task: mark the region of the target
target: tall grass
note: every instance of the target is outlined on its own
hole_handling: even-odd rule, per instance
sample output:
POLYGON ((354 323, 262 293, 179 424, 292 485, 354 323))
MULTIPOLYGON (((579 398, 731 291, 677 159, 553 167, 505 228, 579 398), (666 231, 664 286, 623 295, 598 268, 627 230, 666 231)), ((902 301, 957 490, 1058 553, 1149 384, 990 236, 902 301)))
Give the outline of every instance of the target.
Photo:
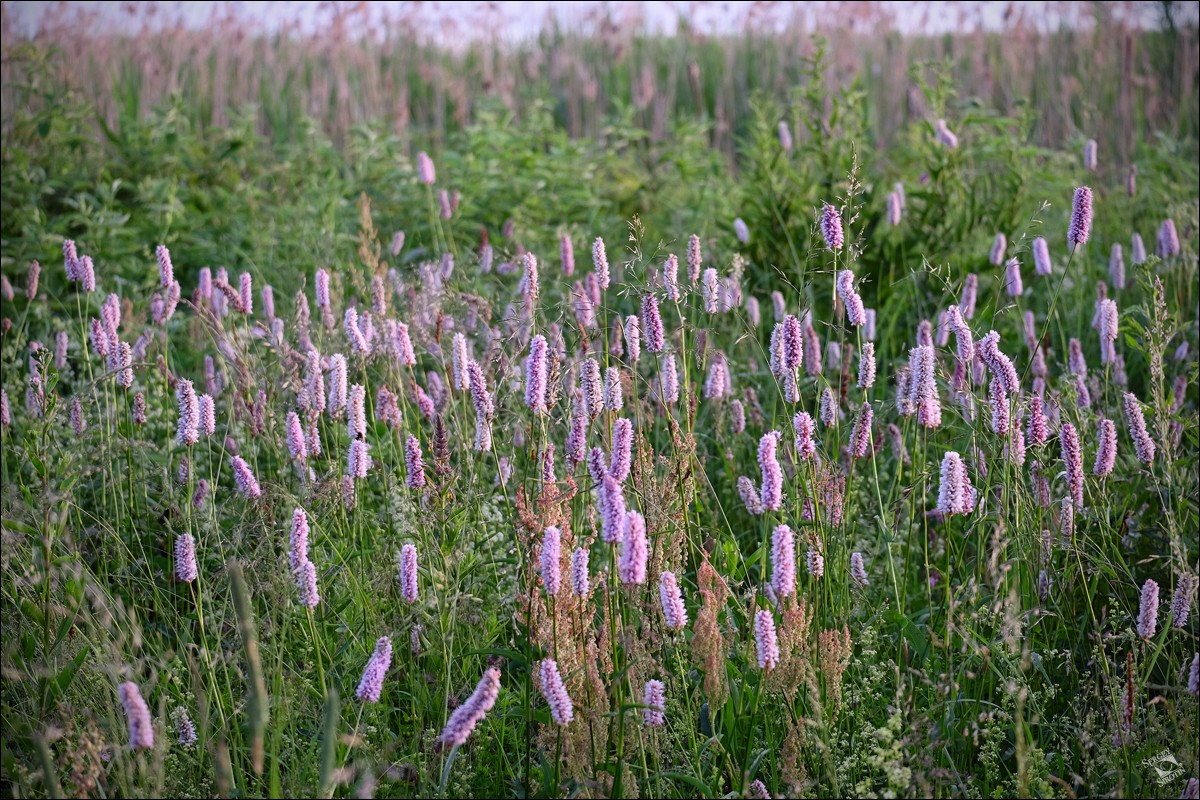
MULTIPOLYGON (((12 423, 1 426, 0 777, 16 796, 756 796, 1177 796, 1200 771, 1199 705, 1188 678, 1198 647, 1194 597, 1168 605, 1196 576, 1200 501, 1195 139, 1163 132, 1132 140, 1138 191, 1127 194, 1125 162, 1102 146, 1098 172, 1084 170, 1081 149, 1044 146, 1034 111, 958 103, 950 66, 913 71, 927 115, 903 123, 878 147, 869 92, 826 79, 838 67, 818 40, 808 46, 794 93, 752 93, 736 137, 737 170, 718 147, 720 118, 666 118, 660 135, 631 112, 606 115, 601 138, 571 137, 549 101, 490 109, 445 130, 433 186, 419 183, 409 134, 381 124, 348 125, 340 142, 308 114, 264 130, 259 108, 208 120, 203 91, 121 116, 120 127, 92 128, 108 100, 75 93, 5 107, 2 192, 0 356, 12 423), (959 363, 955 337, 939 338, 939 313, 964 301, 970 274, 979 282, 969 327, 977 344, 993 329, 1021 384, 1005 397, 1013 429, 1025 430, 1033 396, 1045 398, 1049 437, 1024 449, 995 426, 994 366, 959 363), (1128 288, 1108 290, 1120 313, 1113 360, 1091 325, 1113 243, 1153 235, 1171 218, 1182 249, 1127 265, 1128 288), (311 348, 326 390, 335 389, 336 354, 364 396, 367 477, 349 475, 358 423, 312 406, 311 348), (215 399, 215 433, 181 444, 176 396, 181 378, 215 399), (492 666, 500 671, 500 692, 461 745, 442 731, 492 666), (153 721, 153 747, 132 747, 118 685, 136 682, 153 721), (916 401, 940 401, 941 425, 897 388, 927 334, 934 367, 916 401), (525 358, 535 335, 548 339, 546 414, 527 407, 525 358), (628 511, 626 536, 646 527, 645 570, 631 547, 603 540, 617 485, 628 511), (739 477, 762 495, 775 430, 783 499, 758 514, 739 495, 739 477), (623 404, 579 400, 588 359, 619 376, 623 404), (1067 245, 1072 192, 1086 183, 1095 193, 1095 219, 1087 243, 1067 245), (803 358, 773 356, 773 291, 800 334, 803 358), (1012 297, 988 254, 998 231, 1023 267, 1024 293, 1012 297), (942 463, 958 452, 974 491, 939 511, 942 463), (1072 425, 1083 446, 1082 505, 1075 507, 1059 433, 1072 425), (1126 418, 1125 391, 1139 399, 1157 456, 1139 461, 1126 418), (1101 417, 1117 421, 1118 453, 1111 475, 1092 473, 1101 417), (66 278, 63 239, 95 260, 96 292, 66 278), (853 326, 834 287, 845 269, 876 322, 853 326), (587 254, 598 235, 605 240, 613 283, 592 297, 587 254), (168 246, 182 297, 170 319, 154 318, 168 292, 155 253, 168 246), (618 418, 635 431, 628 477, 610 474, 618 418), (94 350, 115 340, 132 346, 132 387, 94 350), (818 420, 813 459, 794 447, 793 416, 802 410, 818 420), (195 540, 197 579, 177 579, 174 543, 187 534, 195 540), (718 288, 691 282, 685 264, 694 233, 718 288), (321 445, 301 460, 287 441, 289 411, 321 445), (818 223, 825 203, 840 209, 845 241, 831 248, 818 223), (407 324, 417 362, 408 365, 386 338, 390 322, 407 324), (561 587, 547 591, 547 528, 557 528, 561 587), (662 574, 674 575, 688 620, 663 612, 662 574), (666 333, 662 351, 650 346, 645 297, 655 296, 666 333), (794 531, 795 586, 771 573, 787 562, 776 529, 794 531), (611 330, 642 314, 640 359, 611 330), (1163 591, 1154 632, 1140 603, 1147 579, 1163 591), (376 331, 372 353, 354 349, 366 328, 346 331, 348 308, 376 331), (201 269, 227 269, 230 290, 201 293, 201 269), (1052 273, 1033 274, 1032 237, 1047 238, 1052 273), (117 296, 120 323, 91 335, 109 293, 117 296), (460 387, 459 334, 474 361, 472 390, 460 387), (878 358, 875 384, 855 380, 868 342, 878 358), (588 592, 569 578, 576 549, 588 553, 588 592), (887 198, 901 183, 906 203, 898 225, 887 222, 887 198), (234 455, 254 474, 262 496, 238 489, 234 455), (290 540, 298 507, 309 521, 307 554, 290 540), (410 435, 422 454, 425 482, 408 481, 410 435), (416 592, 398 560, 406 544, 416 551, 416 592), (574 242, 575 275, 561 273, 561 236, 574 242), (662 682, 664 725, 655 721, 650 680, 662 682), (313 287, 318 269, 332 276, 327 309, 313 287), (932 121, 944 117, 959 145, 939 144, 932 121), (254 285, 249 313, 238 311, 241 273, 254 285), (679 255, 678 300, 663 265, 679 255), (386 635, 392 660, 367 666, 386 635), (42 264, 36 291, 26 293, 31 259, 42 264), (304 605, 310 563, 320 600, 304 605), (260 290, 270 285, 277 319, 269 319, 260 290), (571 434, 585 414, 581 460, 571 434), (777 134, 783 120, 795 135, 787 150, 777 134), (1180 771, 1147 762, 1167 752, 1180 771), (1071 363, 1074 338, 1088 368, 1071 363)), ((40 65, 21 92, 58 86, 52 64, 40 65)))

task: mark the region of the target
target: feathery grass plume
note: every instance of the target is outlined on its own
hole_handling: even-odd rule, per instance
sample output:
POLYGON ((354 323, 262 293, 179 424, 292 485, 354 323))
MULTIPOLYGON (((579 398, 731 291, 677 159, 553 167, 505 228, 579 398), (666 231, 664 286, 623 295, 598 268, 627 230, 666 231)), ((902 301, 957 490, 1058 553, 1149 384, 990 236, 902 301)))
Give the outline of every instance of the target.
POLYGON ((1111 419, 1101 419, 1099 425, 1099 441, 1097 449, 1093 473, 1097 476, 1103 478, 1110 474, 1114 467, 1117 444, 1117 434, 1115 424, 1111 419))
POLYGON ((196 444, 199 440, 199 428, 200 416, 198 399, 191 380, 180 378, 176 384, 176 395, 179 412, 177 430, 177 440, 181 445, 188 446, 196 444))
POLYGON ((1157 235, 1156 255, 1164 259, 1169 258, 1179 254, 1181 249, 1180 240, 1174 220, 1169 218, 1163 221, 1157 235))
POLYGON ((688 624, 688 615, 683 600, 681 591, 674 573, 669 571, 665 571, 661 573, 659 591, 662 610, 667 628, 675 631, 682 630, 688 624))
POLYGON ((501 673, 498 668, 492 667, 486 671, 472 693, 451 715, 439 738, 442 743, 451 747, 463 745, 478 724, 494 706, 499 694, 501 673))
POLYGON ((935 121, 935 137, 938 142, 951 149, 956 149, 958 145, 958 138, 949 128, 945 119, 940 118, 935 121))
POLYGON ((419 151, 416 156, 417 162, 417 171, 418 181, 425 185, 433 185, 436 181, 435 168, 432 160, 425 151, 419 151))
POLYGON ((854 276, 852 270, 843 270, 838 273, 836 285, 836 292, 846 307, 847 319, 852 326, 861 326, 865 324, 865 310, 860 296, 854 288, 854 276))
POLYGON ((572 594, 579 597, 586 597, 589 592, 589 566, 590 554, 586 548, 578 547, 571 555, 571 584, 572 594))
POLYGON ((366 478, 372 465, 372 460, 369 454, 369 444, 362 439, 355 439, 351 441, 347 457, 346 475, 354 479, 366 478))
POLYGON ((1136 396, 1126 391, 1123 395, 1123 408, 1129 432, 1133 441, 1136 455, 1141 462, 1148 466, 1153 463, 1157 448, 1148 433, 1141 405, 1136 396))
POLYGON ((822 209, 820 221, 821 232, 827 249, 831 252, 835 252, 844 246, 844 235, 840 211, 830 204, 825 203, 822 209))
POLYGON ((989 401, 992 413, 991 427, 993 432, 999 435, 1004 435, 1009 432, 1010 422, 1010 413, 1008 396, 999 377, 995 376, 992 380, 989 387, 989 401))
POLYGON ((558 669, 556 661, 550 657, 540 662, 538 671, 541 692, 546 700, 553 720, 557 725, 566 726, 572 721, 574 716, 573 705, 558 669))
POLYGON ((679 302, 681 298, 678 282, 678 272, 679 264, 677 256, 671 252, 664 262, 662 276, 668 299, 673 302, 679 302))
POLYGON ((379 701, 382 691, 384 681, 392 660, 392 642, 388 636, 382 636, 377 641, 373 652, 364 669, 362 677, 356 691, 356 697, 363 702, 374 703, 379 701))
POLYGON ((540 569, 546 593, 551 596, 557 595, 561 587, 561 536, 559 528, 554 526, 548 526, 544 532, 540 557, 540 569))
POLYGON ((852 552, 850 560, 850 570, 851 578, 855 585, 860 587, 864 587, 868 585, 869 581, 865 567, 862 552, 852 552))
POLYGON ((858 388, 865 391, 872 387, 876 378, 876 362, 873 342, 868 341, 863 344, 859 353, 858 388))
POLYGON ((994 266, 1002 266, 1005 262, 1005 255, 1007 247, 1007 240, 1005 234, 999 232, 995 234, 994 242, 989 257, 990 263, 994 266))
POLYGON ((1144 639, 1150 639, 1155 635, 1157 628, 1159 597, 1159 586, 1154 580, 1148 579, 1142 587, 1137 627, 1138 635, 1144 639))
POLYGON ((128 681, 119 684, 119 696, 127 719, 129 734, 129 747, 133 750, 144 749, 148 750, 154 748, 154 731, 150 710, 140 691, 139 687, 133 682, 128 681))
POLYGON ((262 491, 247 462, 239 456, 234 455, 231 460, 234 479, 239 492, 244 496, 255 498, 261 497, 262 491))
MULTIPOLYGON (((816 580, 820 580, 823 576, 824 572, 824 558, 821 552, 814 546, 810 545, 807 550, 806 559, 806 567, 809 575, 816 580)), ((831 510, 830 517, 831 524, 835 524, 832 519, 833 515, 831 510)))
POLYGON ((416 489, 423 488, 426 484, 420 440, 414 435, 410 434, 406 441, 405 455, 407 476, 406 481, 406 487, 416 489))
POLYGON ((530 352, 526 365, 525 403, 529 409, 536 413, 546 413, 548 409, 546 402, 547 396, 548 344, 545 336, 538 334, 530 342, 530 352))
POLYGON ((598 494, 598 503, 601 519, 601 533, 603 541, 611 544, 620 542, 626 538, 628 533, 627 527, 631 518, 627 516, 627 512, 622 487, 612 475, 602 474, 598 494))
POLYGON ((943 457, 941 465, 937 509, 944 516, 959 514, 968 514, 974 509, 974 490, 970 483, 962 457, 956 452, 948 450, 943 457))
POLYGON ((978 283, 978 276, 974 273, 969 273, 965 279, 961 295, 959 307, 961 314, 965 319, 969 320, 973 318, 977 301, 978 283))
POLYGON ((887 219, 890 225, 894 227, 899 225, 902 219, 903 203, 898 193, 894 191, 888 194, 887 201, 887 219))
POLYGON ((743 244, 748 244, 750 235, 749 230, 745 222, 739 217, 734 219, 733 224, 735 235, 739 242, 743 244))
POLYGON ((260 656, 259 645, 251 601, 241 565, 234 560, 230 560, 227 567, 231 582, 233 600, 246 664, 247 696, 246 708, 247 726, 250 742, 252 767, 257 774, 262 775, 264 756, 264 733, 269 720, 269 700, 260 656))
POLYGON ((1133 232, 1131 242, 1131 260, 1133 265, 1139 265, 1143 263, 1147 260, 1147 254, 1143 240, 1139 233, 1133 232))
POLYGON ((665 688, 662 681, 651 679, 646 682, 644 689, 644 705, 648 707, 643 710, 643 719, 646 727, 659 727, 665 724, 665 688))
POLYGON ((190 583, 198 578, 198 568, 196 558, 194 537, 190 534, 182 534, 176 538, 175 547, 175 575, 181 581, 190 583))
POLYGON ((644 517, 636 511, 627 511, 625 519, 622 544, 618 566, 618 576, 623 584, 645 584, 647 574, 648 544, 644 517))
POLYGON ((309 561, 308 553, 309 525, 306 513, 303 509, 296 507, 293 512, 293 517, 289 540, 289 563, 292 571, 294 572, 301 568, 303 564, 309 561))
POLYGON ((774 669, 778 664, 780 655, 776 632, 775 622, 772 613, 765 609, 761 609, 756 612, 755 619, 755 633, 757 657, 760 669, 767 670, 774 669))
POLYGON ((1187 573, 1179 574, 1171 606, 1172 626, 1178 629, 1183 629, 1186 625, 1190 612, 1191 604, 1195 595, 1198 582, 1194 575, 1187 573))
POLYGON ((1006 262, 1006 290, 1009 296, 1016 297, 1023 295, 1023 284, 1020 271, 1020 262, 1015 256, 1006 262))
POLYGON ((1101 341, 1101 361, 1106 364, 1113 363, 1116 355, 1115 342, 1118 337, 1119 314, 1118 309, 1114 301, 1106 298, 1100 301, 1099 314, 1099 330, 1101 341))
POLYGON ((983 361, 995 376, 999 377, 1005 391, 1011 394, 1020 393, 1019 375, 1011 361, 999 348, 1000 334, 993 330, 979 341, 978 352, 983 361))
POLYGON ((770 431, 761 437, 758 450, 758 460, 760 467, 762 479, 760 493, 762 505, 765 510, 774 511, 781 509, 783 497, 783 473, 776 454, 780 434, 775 431, 770 431))
POLYGON ((630 472, 632 461, 633 427, 631 420, 624 418, 620 418, 614 421, 612 431, 612 451, 608 466, 607 473, 619 483, 624 483, 630 472))
POLYGON ((1093 215, 1093 198, 1091 189, 1085 185, 1075 189, 1071 216, 1068 233, 1068 242, 1073 246, 1078 246, 1086 243, 1089 239, 1093 215))
POLYGON ((772 547, 770 553, 772 571, 770 584, 777 597, 783 598, 791 595, 795 591, 796 583, 795 544, 793 530, 783 523, 775 528, 772 535, 772 547))
POLYGON ((1060 432, 1060 440, 1062 452, 1062 458, 1065 466, 1067 483, 1072 501, 1077 508, 1082 508, 1084 503, 1083 488, 1083 470, 1081 449, 1077 431, 1071 423, 1063 422, 1060 432))
POLYGON ((1050 256, 1046 239, 1042 237, 1036 237, 1032 243, 1032 249, 1034 260, 1036 274, 1040 276, 1047 276, 1052 274, 1052 262, 1050 256))

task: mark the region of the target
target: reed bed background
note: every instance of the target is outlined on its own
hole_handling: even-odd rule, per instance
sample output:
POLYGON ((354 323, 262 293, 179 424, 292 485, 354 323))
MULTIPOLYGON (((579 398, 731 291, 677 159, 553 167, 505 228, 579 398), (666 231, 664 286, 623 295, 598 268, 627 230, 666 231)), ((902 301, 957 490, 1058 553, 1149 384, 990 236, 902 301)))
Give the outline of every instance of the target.
POLYGON ((0 786, 7 797, 1198 796, 1200 657, 1196 603, 1200 518, 1200 289, 1195 26, 1126 29, 1101 5, 1091 29, 1043 33, 1016 8, 1010 32, 925 38, 866 32, 878 13, 841 4, 818 31, 653 38, 613 23, 504 47, 442 47, 397 22, 386 40, 351 36, 352 14, 317 38, 264 37, 229 26, 112 36, 51 27, 34 41, 4 40, 0 246, 0 786))

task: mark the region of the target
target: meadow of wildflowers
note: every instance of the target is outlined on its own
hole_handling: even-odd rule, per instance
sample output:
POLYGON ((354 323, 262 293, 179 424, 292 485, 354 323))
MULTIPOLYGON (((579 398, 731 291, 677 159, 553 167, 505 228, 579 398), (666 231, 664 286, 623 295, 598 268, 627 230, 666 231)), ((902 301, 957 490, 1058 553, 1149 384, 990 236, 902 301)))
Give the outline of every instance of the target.
POLYGON ((1105 153, 1090 130, 1052 149, 1032 143, 1028 117, 999 115, 961 98, 935 65, 913 78, 931 112, 882 147, 869 139, 862 94, 825 88, 820 44, 788 105, 760 97, 734 166, 689 124, 664 137, 615 121, 602 142, 569 138, 537 107, 518 122, 497 112, 453 135, 439 151, 363 125, 338 148, 304 121, 286 142, 260 139, 249 114, 223 127, 196 126, 170 108, 99 131, 86 98, 5 114, 3 155, 2 452, 2 785, 14 796, 788 797, 793 796, 1197 796, 1200 659, 1195 611, 1200 530, 1196 145, 1164 136, 1139 142, 1127 162, 1105 153))

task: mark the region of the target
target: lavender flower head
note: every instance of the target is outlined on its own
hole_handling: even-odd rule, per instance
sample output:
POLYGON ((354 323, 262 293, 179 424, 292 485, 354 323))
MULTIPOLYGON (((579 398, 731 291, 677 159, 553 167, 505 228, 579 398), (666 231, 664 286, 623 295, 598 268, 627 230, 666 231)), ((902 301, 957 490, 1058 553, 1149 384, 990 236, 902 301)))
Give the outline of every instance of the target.
POLYGON ((392 653, 392 644, 389 637, 383 636, 378 639, 374 650, 366 665, 356 693, 357 698, 364 702, 374 703, 379 701, 387 671, 391 665, 392 653))
POLYGON ((795 545, 793 531, 786 525, 778 525, 772 533, 772 546, 770 554, 772 567, 771 580, 771 586, 777 596, 782 598, 789 596, 795 591, 796 585, 795 545))
POLYGON ((560 726, 567 726, 573 719, 573 705, 554 659, 546 658, 539 665, 539 675, 541 687, 541 691, 547 702, 553 721, 560 726))
POLYGON ((417 160, 418 178, 419 182, 426 185, 430 185, 434 184, 436 180, 434 164, 426 152, 420 151, 417 155, 417 160))
POLYGON ((587 549, 579 546, 571 555, 571 581, 572 593, 579 597, 586 597, 589 592, 589 553, 587 549))
POLYGON ((1141 594, 1137 628, 1138 635, 1144 639, 1150 639, 1155 635, 1157 628, 1159 597, 1159 585, 1154 580, 1148 579, 1143 586, 1141 594))
POLYGON ((1093 199, 1091 189, 1086 186, 1076 188, 1074 193, 1072 211, 1068 233, 1068 242, 1075 247, 1084 244, 1089 240, 1093 214, 1093 199))
POLYGON ((937 510, 944 516, 970 513, 974 507, 974 491, 970 484, 965 465, 960 455, 953 451, 949 451, 944 455, 941 468, 937 510))
POLYGON ((827 203, 823 205, 820 223, 821 230, 827 249, 832 252, 842 249, 844 245, 844 235, 841 217, 838 209, 827 203))
POLYGON ((530 353, 526 367, 525 403, 534 413, 546 413, 547 408, 548 344, 545 336, 539 334, 533 338, 530 344, 530 353))
POLYGON ((298 571, 309 560, 308 553, 310 531, 307 516, 303 509, 296 507, 293 513, 293 519, 289 539, 289 562, 292 572, 298 571))
POLYGON ((624 536, 618 566, 618 576, 623 584, 642 584, 646 582, 648 553, 648 545, 644 518, 639 512, 629 511, 626 518, 624 536))
POLYGON ((474 729, 493 707, 497 699, 500 687, 500 670, 492 666, 486 671, 473 692, 464 703, 454 710, 439 738, 443 744, 455 747, 463 745, 474 729))
POLYGON ((546 593, 552 597, 558 594, 561 587, 561 534, 559 528, 554 526, 550 526, 545 529, 540 556, 541 573, 546 593))
POLYGON ((1156 252, 1159 257, 1165 259, 1179 254, 1181 249, 1179 236, 1173 219, 1168 218, 1162 223, 1158 232, 1156 252))
POLYGON ((770 611, 765 609, 759 609, 755 616, 755 632, 757 656, 759 667, 764 670, 771 670, 777 666, 780 655, 774 619, 770 611))
MULTIPOLYGON (((663 324, 659 311, 657 300, 653 294, 647 293, 642 297, 641 316, 641 322, 646 334, 646 347, 649 352, 656 353, 663 351, 665 339, 663 324)), ((626 335, 628 342, 629 334, 627 325, 626 335)))
POLYGON ((1015 257, 1010 259, 1006 263, 1006 290, 1009 296, 1015 297, 1023 295, 1023 284, 1021 276, 1019 260, 1015 257))
POLYGON ((148 750, 154 748, 154 733, 152 720, 149 708, 142 696, 138 686, 132 682, 125 682, 119 685, 119 695, 128 723, 130 746, 133 750, 144 749, 148 750))
POLYGON ((674 573, 669 571, 665 571, 661 574, 659 591, 661 604, 667 628, 676 631, 683 629, 688 624, 688 615, 682 597, 681 591, 674 573))
POLYGON ((698 281, 703 265, 703 258, 701 246, 701 241, 698 235, 693 234, 689 237, 687 260, 689 281, 694 286, 698 281))
POLYGON ((235 483, 240 493, 244 496, 255 498, 261 497, 261 489, 247 462, 239 456, 234 455, 231 460, 235 483))
POLYGON ((735 219, 733 223, 735 234, 739 242, 743 244, 748 244, 750 234, 746 224, 740 217, 735 219))
POLYGON ((401 549, 399 561, 399 577, 402 599, 409 604, 415 603, 418 598, 418 556, 415 546, 407 542, 401 549))
POLYGON ((783 496, 783 474, 776 454, 779 432, 771 431, 761 437, 758 452, 758 459, 762 476, 761 493, 761 501, 765 510, 775 511, 781 509, 783 496))
POLYGON ((181 581, 190 583, 198 578, 198 568, 196 558, 194 537, 190 534, 182 534, 176 538, 175 547, 175 575, 181 581))
POLYGON ((1081 449, 1077 431, 1072 424, 1065 422, 1061 426, 1060 437, 1062 457, 1065 466, 1067 483, 1072 501, 1076 508, 1082 508, 1084 503, 1083 484, 1083 470, 1081 449))
POLYGON ((858 586, 862 587, 868 585, 869 581, 864 564, 863 556, 861 552, 853 552, 850 561, 851 577, 853 582, 858 586))
POLYGON ((651 679, 646 682, 644 689, 644 705, 648 707, 643 710, 643 718, 647 727, 659 727, 665 724, 665 687, 661 681, 651 679))
POLYGON ((1042 237, 1038 237, 1033 240, 1032 249, 1035 265, 1036 274, 1040 276, 1047 276, 1052 274, 1052 263, 1046 239, 1042 237))
POLYGON ((1148 433, 1141 405, 1136 396, 1126 391, 1123 396, 1123 403, 1124 413, 1137 457, 1144 464, 1148 466, 1153 463, 1156 451, 1155 445, 1148 433))
POLYGON ((416 436, 410 434, 406 442, 406 463, 407 473, 406 486, 413 489, 423 488, 426 484, 420 441, 416 436))
POLYGON ((856 291, 854 285, 854 276, 852 270, 843 270, 838 273, 836 286, 837 292, 846 308, 847 320, 855 327, 865 325, 865 311, 861 297, 856 291))
POLYGON ((1005 263, 1004 257, 1007 249, 1007 240, 1004 233, 998 232, 995 236, 989 259, 992 266, 999 266, 1005 263))
POLYGON ((199 430, 200 416, 198 399, 191 380, 180 378, 176 385, 176 394, 179 410, 177 433, 177 441, 184 446, 189 446, 197 443, 199 439, 199 430))

